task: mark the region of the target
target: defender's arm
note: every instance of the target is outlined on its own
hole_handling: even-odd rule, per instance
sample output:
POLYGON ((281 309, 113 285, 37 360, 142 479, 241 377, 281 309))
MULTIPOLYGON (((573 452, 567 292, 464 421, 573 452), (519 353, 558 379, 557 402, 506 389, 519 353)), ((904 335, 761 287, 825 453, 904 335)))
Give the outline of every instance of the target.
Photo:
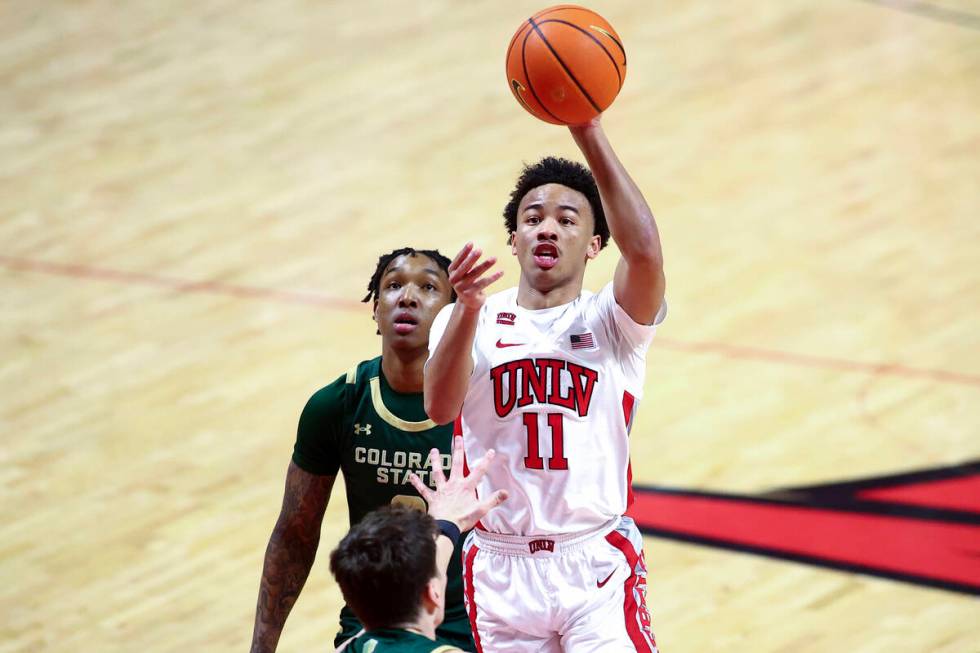
POLYGON ((304 585, 314 561, 319 541, 321 524, 336 476, 322 476, 308 473, 291 461, 288 467, 282 508, 266 550, 252 638, 251 653, 273 653, 276 649, 284 624, 304 585))

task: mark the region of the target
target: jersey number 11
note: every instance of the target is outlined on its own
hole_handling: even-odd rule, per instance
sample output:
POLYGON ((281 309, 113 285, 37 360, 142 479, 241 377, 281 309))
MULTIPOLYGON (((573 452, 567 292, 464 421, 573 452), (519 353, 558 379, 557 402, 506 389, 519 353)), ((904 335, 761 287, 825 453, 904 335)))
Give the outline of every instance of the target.
MULTIPOLYGON (((546 416, 547 424, 551 432, 552 445, 551 449, 552 455, 547 461, 548 470, 568 470, 568 461, 564 454, 563 418, 562 413, 548 413, 546 416)), ((544 459, 540 456, 539 439, 538 413, 529 412, 523 414, 523 421, 527 434, 527 454, 524 460, 526 468, 544 470, 544 459)))

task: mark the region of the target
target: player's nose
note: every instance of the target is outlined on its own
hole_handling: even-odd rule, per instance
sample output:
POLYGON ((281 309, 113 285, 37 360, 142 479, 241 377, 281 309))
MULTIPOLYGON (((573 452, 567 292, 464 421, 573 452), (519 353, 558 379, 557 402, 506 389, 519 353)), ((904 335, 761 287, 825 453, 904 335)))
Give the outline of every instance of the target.
POLYGON ((555 227, 555 222, 552 220, 547 220, 542 222, 537 232, 536 237, 537 241, 544 241, 557 240, 557 231, 555 227))
POLYGON ((418 299, 417 294, 411 285, 407 285, 403 287, 398 300, 398 306, 402 308, 415 308, 418 304, 418 299))

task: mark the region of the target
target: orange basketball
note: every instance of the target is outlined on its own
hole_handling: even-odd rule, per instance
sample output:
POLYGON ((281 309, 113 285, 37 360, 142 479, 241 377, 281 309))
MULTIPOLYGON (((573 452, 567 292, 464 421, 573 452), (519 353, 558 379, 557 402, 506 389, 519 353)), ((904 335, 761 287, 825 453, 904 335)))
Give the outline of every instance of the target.
POLYGON ((546 122, 565 125, 585 123, 609 107, 622 87, 626 71, 626 55, 619 36, 607 21, 591 10, 575 5, 557 5, 538 12, 523 23, 514 35, 507 50, 506 67, 508 82, 515 97, 528 112, 546 122))

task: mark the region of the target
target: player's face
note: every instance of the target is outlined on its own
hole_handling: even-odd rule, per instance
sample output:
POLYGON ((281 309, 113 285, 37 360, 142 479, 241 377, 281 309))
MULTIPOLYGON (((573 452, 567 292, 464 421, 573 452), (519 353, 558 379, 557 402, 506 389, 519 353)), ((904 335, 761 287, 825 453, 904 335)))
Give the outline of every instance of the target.
POLYGON ((513 254, 517 257, 524 277, 537 289, 547 290, 582 277, 586 261, 597 256, 600 248, 600 237, 593 234, 594 218, 590 204, 583 194, 565 186, 552 183, 535 188, 528 192, 519 203, 516 228, 511 241, 513 254))
POLYGON ((422 254, 413 255, 407 254, 395 258, 384 271, 379 284, 379 293, 374 312, 374 317, 385 343, 400 348, 427 348, 431 325, 436 315, 451 300, 451 288, 447 276, 433 260, 422 254))

